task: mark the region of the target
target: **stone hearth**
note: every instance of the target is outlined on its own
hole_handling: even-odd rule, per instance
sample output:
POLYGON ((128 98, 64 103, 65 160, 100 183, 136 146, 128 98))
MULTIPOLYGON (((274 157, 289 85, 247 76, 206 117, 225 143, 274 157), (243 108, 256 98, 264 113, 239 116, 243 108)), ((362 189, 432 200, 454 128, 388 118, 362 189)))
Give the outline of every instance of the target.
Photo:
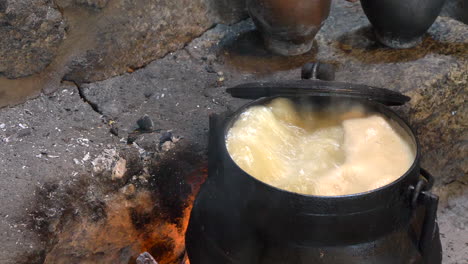
MULTIPOLYGON (((0 53, 8 64, 0 63, 0 72, 7 77, 33 76, 51 67, 64 67, 56 82, 43 82, 43 89, 52 93, 38 96, 21 104, 0 109, 0 236, 0 263, 67 263, 72 260, 81 263, 132 263, 142 250, 158 254, 164 263, 183 263, 183 246, 166 249, 157 246, 161 239, 181 240, 185 216, 190 207, 186 203, 195 192, 204 172, 209 114, 235 109, 247 101, 229 97, 224 89, 244 82, 300 78, 300 67, 307 61, 320 61, 336 65, 336 80, 383 87, 402 92, 413 98, 409 104, 396 109, 415 127, 423 149, 423 166, 437 177, 435 192, 440 196, 439 221, 444 249, 444 264, 459 264, 468 258, 467 234, 468 222, 468 129, 468 106, 465 101, 468 93, 468 26, 449 17, 439 17, 420 46, 406 50, 392 50, 377 43, 359 4, 336 1, 330 17, 316 38, 313 49, 309 54, 288 58, 273 55, 265 51, 251 21, 240 11, 229 17, 220 17, 214 10, 223 10, 230 3, 243 10, 240 1, 159 1, 169 3, 166 9, 181 10, 185 3, 194 11, 193 15, 167 12, 162 6, 155 7, 147 0, 141 10, 128 7, 128 1, 43 0, 34 3, 43 16, 36 18, 6 17, 0 3, 0 22, 6 19, 14 26, 16 19, 32 19, 41 25, 36 38, 51 37, 34 51, 12 50, 12 54, 0 53), (85 14, 106 31, 85 45, 84 52, 71 56, 56 55, 72 32, 75 15, 85 14), (110 26, 105 22, 105 15, 122 9, 128 8, 128 14, 120 17, 121 24, 110 26), (137 120, 147 114, 152 121, 152 128, 144 133, 138 131, 137 120), (183 187, 174 190, 160 183, 162 178, 175 174, 181 177, 169 182, 183 187), (170 163, 171 158, 184 161, 183 170, 170 163), (149 31, 148 18, 155 25, 144 39, 140 33, 149 31), (20 55, 35 60, 12 63, 20 55), (175 223, 161 216, 173 214, 179 221, 175 223), (183 200, 164 199, 174 193, 183 200), (124 38, 132 38, 131 45, 120 41, 124 38), (162 167, 171 173, 154 169, 162 167), (176 19, 180 24, 167 23, 176 19), (178 32, 178 26, 187 33, 178 32), (62 62, 53 62, 58 56, 62 62), (216 4, 216 9, 206 8, 216 4)), ((12 91, 0 87, 0 104, 7 105, 1 99, 12 91)), ((9 32, 5 44, 18 33, 9 32)), ((10 83, 2 78, 0 86, 10 83)))

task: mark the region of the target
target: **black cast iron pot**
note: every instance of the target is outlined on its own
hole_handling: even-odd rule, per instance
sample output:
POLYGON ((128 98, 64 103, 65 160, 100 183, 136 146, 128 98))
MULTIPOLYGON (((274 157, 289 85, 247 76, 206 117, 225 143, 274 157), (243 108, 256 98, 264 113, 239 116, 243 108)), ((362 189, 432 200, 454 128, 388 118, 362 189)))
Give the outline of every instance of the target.
POLYGON ((361 4, 364 11, 373 26, 377 37, 380 42, 385 45, 394 48, 410 48, 420 43, 423 36, 439 15, 446 0, 361 0, 361 4))
MULTIPOLYGON (((441 263, 441 248, 436 218, 438 197, 428 192, 433 183, 433 177, 419 167, 420 157, 419 143, 409 125, 386 105, 399 105, 409 100, 406 96, 388 90, 360 85, 318 80, 302 80, 304 81, 248 84, 227 89, 233 96, 245 98, 260 98, 230 114, 210 117, 209 175, 195 201, 186 236, 186 247, 191 264, 222 264, 226 263, 251 264, 311 264, 315 263, 338 264, 350 264, 441 263), (240 114, 250 106, 266 103, 278 96, 289 97, 295 100, 309 100, 317 106, 326 106, 337 101, 347 101, 358 102, 398 123, 407 133, 416 153, 415 161, 409 170, 392 184, 364 193, 341 196, 315 196, 298 194, 279 189, 259 181, 238 167, 228 153, 225 142, 225 135, 240 114)), ((302 76, 317 76, 318 65, 308 64, 302 76)))

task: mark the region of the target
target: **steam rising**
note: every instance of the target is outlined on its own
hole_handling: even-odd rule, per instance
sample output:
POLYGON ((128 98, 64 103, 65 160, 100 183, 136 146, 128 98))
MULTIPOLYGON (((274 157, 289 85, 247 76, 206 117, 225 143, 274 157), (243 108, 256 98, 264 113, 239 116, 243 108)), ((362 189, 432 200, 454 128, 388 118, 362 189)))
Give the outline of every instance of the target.
POLYGON ((403 175, 409 168, 415 159, 415 155, 409 143, 400 136, 401 131, 380 114, 368 112, 362 105, 335 103, 321 109, 305 101, 297 103, 285 98, 277 98, 266 105, 254 106, 243 112, 229 131, 226 140, 228 151, 235 162, 244 170, 261 181, 282 189, 302 194, 330 196, 353 194, 369 191, 391 183, 403 175))

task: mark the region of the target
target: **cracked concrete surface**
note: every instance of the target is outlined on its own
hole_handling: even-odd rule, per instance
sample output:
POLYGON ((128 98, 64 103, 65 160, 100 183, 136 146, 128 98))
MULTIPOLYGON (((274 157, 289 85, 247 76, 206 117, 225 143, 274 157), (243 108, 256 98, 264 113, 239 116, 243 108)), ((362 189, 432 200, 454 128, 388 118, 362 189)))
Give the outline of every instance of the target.
MULTIPOLYGON (((336 4, 329 20, 316 39, 315 50, 309 54, 293 58, 278 57, 267 53, 262 47, 250 21, 244 21, 232 26, 218 25, 190 43, 183 49, 172 53, 132 73, 128 73, 106 80, 77 86, 66 82, 53 95, 44 95, 17 106, 0 110, 0 178, 3 182, 0 193, 0 263, 25 263, 25 255, 44 254, 46 242, 38 238, 35 230, 28 225, 38 191, 48 182, 62 184, 75 181, 79 175, 95 176, 92 161, 106 150, 113 150, 117 153, 136 147, 127 144, 127 138, 136 127, 136 121, 146 113, 153 119, 155 128, 170 131, 195 147, 196 152, 204 153, 206 149, 209 114, 235 109, 248 101, 232 98, 225 93, 225 88, 241 83, 263 80, 296 79, 300 77, 299 67, 306 61, 317 60, 336 64, 338 80, 380 86, 404 92, 413 98, 411 105, 397 109, 404 117, 409 119, 416 128, 425 148, 423 163, 436 173, 438 183, 434 191, 441 196, 439 211, 439 221, 444 249, 444 264, 464 264, 468 258, 468 207, 466 144, 467 105, 461 98, 466 98, 468 87, 468 26, 447 18, 440 18, 431 30, 432 34, 420 47, 406 51, 390 50, 377 45, 369 32, 368 23, 357 4, 336 4), (442 131, 443 137, 435 137, 436 131, 442 131)), ((146 140, 156 140, 148 136, 146 140)), ((29 263, 39 263, 30 259, 29 263)))
POLYGON ((39 97, 14 108, 5 108, 0 111, 0 158, 2 165, 0 169, 0 176, 3 182, 0 188, 0 233, 2 247, 0 249, 0 263, 12 263, 18 255, 36 250, 42 246, 37 239, 36 231, 25 225, 25 220, 29 218, 36 198, 36 191, 42 188, 45 183, 50 182, 64 183, 68 181, 73 181, 77 175, 90 172, 90 163, 101 150, 114 145, 115 139, 109 134, 107 125, 102 122, 101 117, 82 101, 75 86, 71 85, 63 85, 60 91, 52 95, 39 97))

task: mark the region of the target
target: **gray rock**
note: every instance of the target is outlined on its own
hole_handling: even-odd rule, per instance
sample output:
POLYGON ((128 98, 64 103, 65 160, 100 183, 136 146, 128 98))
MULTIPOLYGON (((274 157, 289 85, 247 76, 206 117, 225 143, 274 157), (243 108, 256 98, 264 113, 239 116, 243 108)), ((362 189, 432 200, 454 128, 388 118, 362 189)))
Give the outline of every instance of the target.
POLYGON ((464 0, 446 0, 446 2, 442 10, 441 15, 444 16, 448 16, 452 18, 456 19, 466 24, 468 24, 468 1, 464 0))
POLYGON ((163 132, 159 140, 159 144, 162 144, 168 141, 172 141, 172 137, 173 137, 172 133, 169 131, 165 131, 167 132, 163 132))
POLYGON ((158 264, 156 260, 152 257, 152 255, 147 252, 143 252, 136 260, 137 264, 158 264))
POLYGON ((223 111, 224 107, 214 103, 211 98, 205 97, 203 93, 204 89, 216 83, 217 74, 210 74, 205 71, 204 66, 192 61, 186 51, 182 50, 155 62, 138 71, 99 82, 82 85, 83 94, 93 103, 99 106, 103 114, 116 121, 120 135, 125 137, 131 133, 135 123, 135 119, 146 114, 150 114, 156 127, 165 131, 172 130, 174 134, 189 138, 196 143, 205 136, 207 121, 206 117, 209 112, 223 111), (152 91, 152 96, 148 98, 144 95, 152 91), (134 94, 132 98, 127 97, 130 93, 134 94))
POLYGON ((33 74, 42 71, 54 58, 58 48, 62 41, 65 35, 65 23, 61 13, 52 0, 1 0, 0 5, 0 59, 0 75, 4 75, 9 78, 16 78, 33 74))
POLYGON ((81 6, 86 7, 98 9, 101 9, 105 7, 109 1, 110 0, 55 0, 55 3, 63 9, 68 8, 76 9, 81 6))
POLYGON ((435 193, 440 196, 438 221, 441 231, 441 238, 444 251, 444 255, 443 264, 456 264, 465 263, 468 258, 468 252, 466 249, 466 234, 468 226, 468 174, 465 174, 456 181, 436 188, 435 193))
POLYGON ((152 1, 140 0, 133 1, 125 0, 37 0, 3 0, 0 4, 0 55, 0 91, 3 95, 0 107, 21 102, 18 97, 29 98, 38 96, 41 90, 47 93, 55 92, 62 78, 80 83, 100 80, 134 70, 183 47, 187 43, 217 23, 233 23, 246 16, 243 0, 175 0, 152 1), (29 77, 16 80, 5 79, 2 75, 11 78, 29 77), (16 93, 15 87, 26 87, 16 93))
POLYGON ((75 0, 76 3, 79 4, 87 5, 91 7, 100 8, 104 8, 107 4, 110 1, 108 0, 75 0))
MULTIPOLYGON (((0 187, 0 252, 0 263, 10 264, 21 263, 15 259, 23 258, 28 254, 42 250, 43 246, 37 239, 38 231, 25 223, 31 219, 30 213, 34 210, 38 190, 44 190, 46 183, 55 182, 60 186, 65 186, 69 183, 75 181, 80 174, 89 173, 93 166, 91 162, 105 150, 115 148, 113 137, 109 134, 106 127, 102 122, 99 114, 95 113, 79 96, 77 89, 73 86, 62 86, 63 90, 50 96, 44 96, 31 100, 20 106, 1 109, 0 114, 0 138, 0 179, 2 183, 0 187)), ((51 214, 61 215, 60 211, 50 211, 51 214)), ((44 263, 41 261, 31 261, 28 263, 44 263)))
POLYGON ((152 130, 154 125, 152 120, 148 115, 144 115, 144 116, 137 120, 137 124, 140 130, 145 132, 150 131, 152 130))
POLYGON ((55 3, 63 9, 66 8, 75 8, 80 6, 93 8, 97 9, 101 9, 105 7, 109 1, 110 0, 55 0, 55 3))
POLYGON ((243 1, 191 0, 167 0, 155 2, 139 0, 135 1, 117 0, 106 6, 97 16, 96 32, 87 36, 94 41, 95 45, 86 52, 76 57, 69 63, 70 71, 64 78, 80 82, 87 82, 100 80, 140 68, 152 61, 178 49, 182 48, 185 44, 201 34, 216 23, 233 23, 246 15, 242 7, 243 1))
POLYGON ((208 6, 209 4, 210 9, 214 10, 219 19, 219 23, 230 24, 243 18, 247 18, 246 1, 244 0, 207 0, 208 6))

